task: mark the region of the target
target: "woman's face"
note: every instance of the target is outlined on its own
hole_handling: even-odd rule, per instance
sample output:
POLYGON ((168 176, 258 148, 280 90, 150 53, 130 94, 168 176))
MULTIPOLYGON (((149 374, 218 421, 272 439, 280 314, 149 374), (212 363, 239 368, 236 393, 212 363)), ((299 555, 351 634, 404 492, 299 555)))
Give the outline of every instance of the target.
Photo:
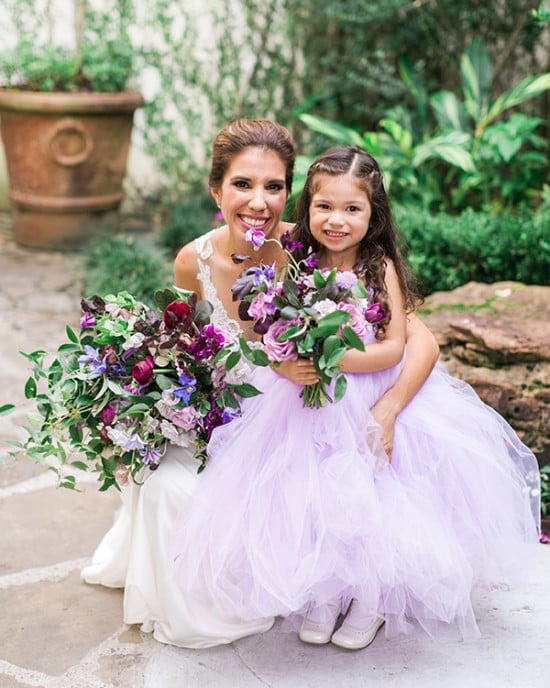
POLYGON ((211 190, 213 197, 220 206, 224 218, 230 229, 243 235, 250 229, 261 230, 266 236, 270 236, 279 224, 288 193, 285 183, 285 164, 275 151, 250 146, 233 158, 224 177, 221 187, 211 190))

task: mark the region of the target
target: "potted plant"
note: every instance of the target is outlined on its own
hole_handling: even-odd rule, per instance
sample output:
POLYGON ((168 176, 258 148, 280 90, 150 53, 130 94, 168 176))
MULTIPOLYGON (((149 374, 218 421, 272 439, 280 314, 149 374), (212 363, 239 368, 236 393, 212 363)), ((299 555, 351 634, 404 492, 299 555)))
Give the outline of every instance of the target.
POLYGON ((17 44, 0 53, 0 129, 5 149, 9 181, 9 192, 16 241, 26 246, 61 249, 76 248, 97 234, 113 228, 117 222, 135 109, 144 103, 139 92, 126 89, 132 73, 133 54, 128 32, 131 10, 130 0, 95 0, 93 8, 90 0, 73 0, 71 17, 63 17, 58 14, 59 6, 52 0, 41 3, 42 13, 38 13, 35 0, 8 0, 5 7, 17 44), (73 35, 69 45, 59 45, 59 33, 73 35))

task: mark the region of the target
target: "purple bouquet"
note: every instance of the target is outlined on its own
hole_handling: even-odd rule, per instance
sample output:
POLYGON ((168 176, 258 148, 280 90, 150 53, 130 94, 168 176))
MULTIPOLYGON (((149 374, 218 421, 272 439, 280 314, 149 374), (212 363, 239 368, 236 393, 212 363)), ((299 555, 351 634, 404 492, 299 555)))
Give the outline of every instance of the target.
POLYGON ((79 334, 66 326, 68 342, 61 345, 53 362, 46 364, 46 351, 24 354, 35 366, 25 388, 26 398, 36 398, 38 414, 38 427, 25 428, 30 435, 25 443, 14 443, 36 462, 45 463, 48 457, 57 456, 60 464, 51 467, 58 472, 61 487, 75 488, 76 478, 66 472, 68 467, 84 470, 92 468, 98 472, 102 490, 139 479, 143 468, 158 469, 169 444, 193 448, 202 471, 206 460, 206 445, 214 428, 229 421, 240 412, 239 398, 260 393, 253 386, 242 381, 241 350, 228 333, 210 322, 212 307, 207 301, 197 302, 197 296, 165 290, 154 295, 159 309, 149 308, 126 292, 101 298, 97 295, 83 300, 79 334), (73 458, 74 451, 86 457, 85 461, 73 458), (46 391, 38 391, 45 381, 46 391))
MULTIPOLYGON (((318 256, 312 253, 297 263, 291 254, 299 245, 286 233, 280 243, 289 257, 282 274, 278 275, 274 267, 263 265, 245 268, 232 287, 233 299, 240 301, 239 312, 241 319, 254 321, 253 329, 263 337, 268 360, 276 365, 284 360, 305 357, 312 358, 320 378, 318 383, 304 387, 301 394, 305 406, 316 408, 341 399, 345 393, 347 382, 338 365, 349 348, 364 350, 365 343, 371 341, 375 326, 387 319, 382 304, 374 301, 373 291, 354 272, 325 269, 318 269, 318 256), (333 393, 328 389, 334 382, 333 393)), ((256 249, 265 241, 278 241, 266 238, 261 232, 250 230, 248 239, 256 249)), ((241 262, 248 260, 249 256, 234 256, 234 261, 241 262)))

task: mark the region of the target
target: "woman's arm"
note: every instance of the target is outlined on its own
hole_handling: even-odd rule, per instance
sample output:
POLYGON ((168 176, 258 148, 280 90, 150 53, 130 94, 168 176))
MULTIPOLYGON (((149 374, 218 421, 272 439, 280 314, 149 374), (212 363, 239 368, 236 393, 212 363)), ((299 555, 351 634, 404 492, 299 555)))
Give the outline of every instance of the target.
POLYGON ((390 459, 393 448, 394 426, 398 415, 414 396, 422 386, 431 372, 439 357, 439 346, 433 334, 415 314, 410 314, 407 319, 407 351, 405 363, 396 382, 377 402, 370 410, 382 429, 382 443, 387 454, 390 459))
POLYGON ((178 253, 174 261, 174 282, 176 287, 198 293, 200 296, 202 292, 200 283, 197 278, 198 268, 196 251, 194 242, 190 242, 183 247, 178 253))

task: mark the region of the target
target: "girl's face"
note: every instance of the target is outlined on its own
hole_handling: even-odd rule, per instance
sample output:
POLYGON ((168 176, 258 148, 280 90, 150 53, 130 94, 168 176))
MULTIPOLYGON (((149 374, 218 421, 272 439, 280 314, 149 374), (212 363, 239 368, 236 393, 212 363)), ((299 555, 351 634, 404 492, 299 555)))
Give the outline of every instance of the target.
POLYGON ((287 197, 285 178, 286 169, 283 160, 273 151, 255 147, 248 147, 233 158, 224 177, 221 187, 211 190, 212 195, 221 208, 223 216, 231 231, 244 235, 249 228, 258 229, 268 236, 273 233, 280 221, 287 197))
POLYGON ((352 175, 335 175, 319 174, 315 178, 316 189, 312 196, 309 209, 311 234, 322 246, 321 256, 324 262, 346 269, 352 269, 356 262, 360 243, 367 233, 371 215, 371 205, 366 192, 352 175))

